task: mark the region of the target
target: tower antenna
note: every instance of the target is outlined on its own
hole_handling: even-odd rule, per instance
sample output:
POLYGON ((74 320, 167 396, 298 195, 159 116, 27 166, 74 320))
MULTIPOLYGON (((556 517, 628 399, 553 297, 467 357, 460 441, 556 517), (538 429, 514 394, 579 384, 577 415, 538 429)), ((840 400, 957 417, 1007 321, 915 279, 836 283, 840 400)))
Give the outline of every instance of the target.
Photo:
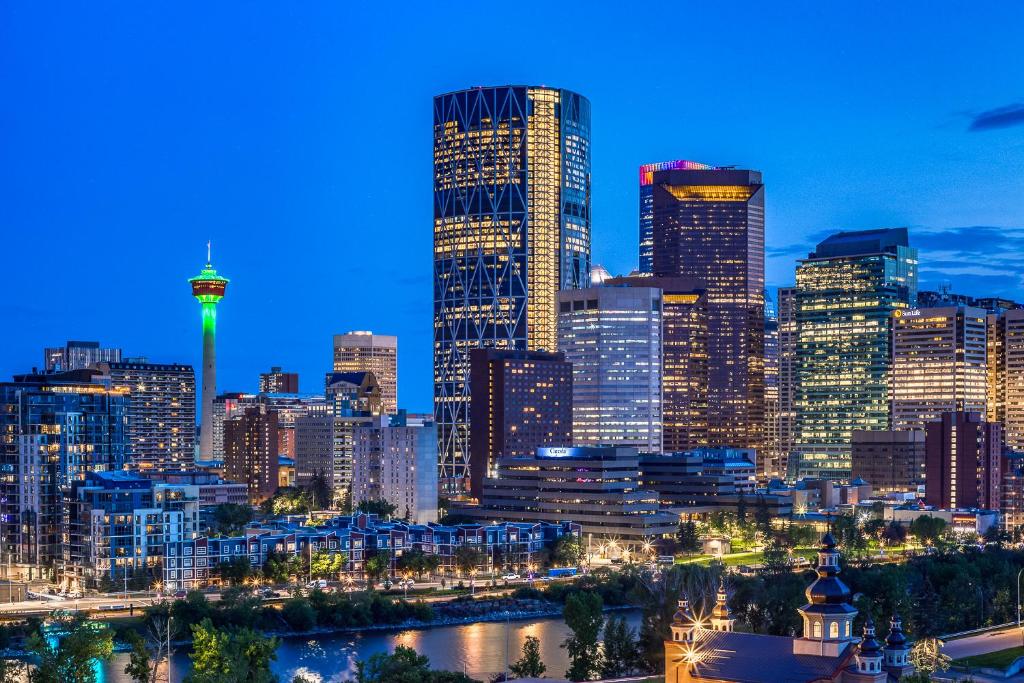
POLYGON ((207 248, 208 256, 207 261, 208 265, 212 263, 211 254, 211 240, 208 240, 207 244, 207 248))

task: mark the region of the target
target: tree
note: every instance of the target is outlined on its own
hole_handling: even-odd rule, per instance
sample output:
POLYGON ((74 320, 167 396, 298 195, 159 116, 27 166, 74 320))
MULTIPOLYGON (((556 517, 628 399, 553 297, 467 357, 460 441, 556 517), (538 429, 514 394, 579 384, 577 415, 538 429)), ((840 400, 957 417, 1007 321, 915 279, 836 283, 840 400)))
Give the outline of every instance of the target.
POLYGON ((310 563, 310 570, 313 578, 331 578, 337 576, 344 566, 346 559, 344 554, 339 552, 331 553, 325 550, 318 550, 312 556, 310 563))
POLYGON ((419 655, 414 649, 398 644, 393 654, 383 653, 374 654, 367 660, 357 662, 356 680, 349 683, 481 683, 461 673, 431 670, 428 657, 419 655))
POLYGON ((217 567, 222 581, 226 581, 232 585, 239 585, 245 582, 248 577, 252 574, 252 570, 249 558, 244 556, 233 557, 229 560, 220 562, 217 567))
POLYGON ((219 504, 214 510, 213 519, 215 533, 226 536, 237 535, 241 533, 244 528, 253 518, 253 511, 250 506, 230 503, 219 504))
POLYGON ((185 679, 186 683, 275 683, 277 679, 270 669, 270 664, 276 657, 277 639, 266 637, 250 629, 217 629, 209 619, 204 619, 201 623, 192 625, 193 650, 190 656, 193 666, 191 673, 185 679))
POLYGON ((638 649, 638 644, 635 631, 629 627, 624 617, 609 617, 604 627, 601 666, 600 671, 602 678, 616 678, 630 675, 636 672, 639 664, 637 655, 638 649))
POLYGON ((300 597, 293 597, 288 600, 282 605, 281 612, 282 617, 292 630, 300 632, 311 631, 317 623, 317 616, 316 612, 308 600, 300 597))
POLYGON ((381 580, 388 575, 389 567, 389 554, 385 551, 378 549, 364 561, 364 571, 367 577, 368 583, 372 589, 374 583, 381 580))
POLYGON ((772 537, 765 548, 763 555, 763 567, 766 573, 770 575, 778 575, 789 571, 790 567, 790 558, 787 550, 777 537, 772 537))
POLYGON ((332 508, 333 503, 333 492, 330 483, 324 475, 319 471, 315 472, 310 480, 307 490, 316 509, 323 510, 332 508))
POLYGON ((929 515, 922 515, 912 521, 909 528, 909 532, 918 539, 918 541, 924 544, 937 544, 946 531, 946 524, 945 520, 929 515))
POLYGON ((541 678, 546 671, 546 667, 541 659, 539 639, 533 636, 527 636, 522 648, 522 656, 514 663, 510 665, 509 670, 512 675, 518 678, 541 678))
POLYGON ((124 673, 137 683, 150 683, 154 681, 156 668, 151 652, 146 641, 140 634, 133 630, 128 630, 126 636, 131 648, 129 655, 129 661, 125 667, 124 673))
POLYGON ((736 517, 737 525, 742 528, 746 526, 747 520, 747 503, 744 494, 741 492, 738 497, 736 511, 736 517))
POLYGON ((947 670, 951 662, 951 658, 941 652, 944 642, 936 638, 922 638, 912 646, 909 656, 909 660, 919 674, 923 676, 925 680, 930 680, 933 673, 947 670))
POLYGON ((554 545, 553 554, 554 560, 563 566, 580 567, 586 559, 587 554, 585 546, 581 538, 573 534, 565 534, 557 539, 554 545))
POLYGON ((763 495, 758 495, 754 515, 756 528, 761 531, 766 535, 771 533, 771 516, 767 501, 763 495))
POLYGON ((680 550, 689 554, 699 551, 701 546, 696 525, 692 520, 684 522, 680 522, 677 534, 680 550))
POLYGON ((360 502, 356 507, 357 512, 368 514, 374 514, 383 519, 388 519, 396 513, 398 507, 386 500, 379 499, 377 500, 365 500, 360 502))
POLYGON ((484 562, 485 558, 482 552, 475 548, 469 545, 461 545, 455 550, 454 559, 456 567, 463 575, 468 574, 484 562))
POLYGON ((563 611, 563 617, 572 634, 564 641, 563 646, 567 651, 571 663, 566 673, 566 677, 574 681, 584 681, 590 679, 601 670, 602 663, 598 650, 598 640, 603 620, 602 608, 603 604, 601 596, 594 592, 575 591, 567 597, 563 611))
POLYGON ((95 660, 109 660, 113 652, 113 634, 109 628, 97 622, 87 621, 83 615, 63 612, 54 612, 46 624, 35 629, 27 640, 27 650, 38 658, 39 662, 32 679, 33 683, 94 683, 96 679, 95 660))

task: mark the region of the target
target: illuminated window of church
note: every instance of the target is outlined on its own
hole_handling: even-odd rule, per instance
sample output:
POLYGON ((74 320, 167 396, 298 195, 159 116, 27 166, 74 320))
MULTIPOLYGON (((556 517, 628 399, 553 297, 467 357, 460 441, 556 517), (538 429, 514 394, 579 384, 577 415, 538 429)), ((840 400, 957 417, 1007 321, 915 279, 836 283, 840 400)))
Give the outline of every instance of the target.
POLYGON ((850 637, 851 631, 851 623, 847 622, 845 626, 845 635, 846 637, 850 637))
POLYGON ((820 638, 822 634, 822 627, 820 622, 815 622, 813 625, 813 637, 820 638))
POLYGON ((839 626, 838 622, 831 622, 829 626, 829 638, 839 638, 839 626))

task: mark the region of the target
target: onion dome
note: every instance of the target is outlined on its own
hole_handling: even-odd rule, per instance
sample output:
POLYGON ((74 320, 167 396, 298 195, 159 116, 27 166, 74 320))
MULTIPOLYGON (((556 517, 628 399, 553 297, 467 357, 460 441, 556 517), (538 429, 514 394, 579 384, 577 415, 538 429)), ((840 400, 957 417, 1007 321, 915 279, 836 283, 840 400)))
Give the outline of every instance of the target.
POLYGON ((836 576, 839 572, 839 553, 836 549, 836 542, 831 533, 826 533, 822 540, 822 545, 819 551, 819 563, 817 569, 818 578, 807 588, 805 594, 809 603, 813 605, 832 605, 849 603, 851 596, 851 590, 836 576))
POLYGON ((890 623, 890 630, 886 640, 886 645, 887 649, 909 649, 906 637, 902 630, 902 623, 899 614, 893 614, 890 623))
POLYGON ((875 657, 881 655, 881 644, 876 640, 875 633, 875 627, 873 621, 869 615, 863 627, 863 636, 859 646, 859 654, 863 657, 875 657))
POLYGON ((727 595, 724 584, 724 574, 720 577, 720 581, 716 597, 716 603, 712 613, 712 617, 722 619, 730 619, 731 617, 727 602, 727 595))
POLYGON ((678 625, 690 625, 693 621, 693 617, 689 607, 687 598, 684 592, 678 602, 678 607, 673 616, 673 624, 678 625))

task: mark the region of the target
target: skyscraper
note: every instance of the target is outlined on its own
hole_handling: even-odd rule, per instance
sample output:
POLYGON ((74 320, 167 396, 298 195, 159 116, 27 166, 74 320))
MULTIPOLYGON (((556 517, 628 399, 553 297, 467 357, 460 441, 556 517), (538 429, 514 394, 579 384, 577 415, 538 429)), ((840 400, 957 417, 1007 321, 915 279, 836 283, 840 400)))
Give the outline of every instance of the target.
POLYGON ((856 430, 887 430, 890 424, 891 324, 895 310, 908 308, 917 295, 917 251, 910 247, 906 228, 836 233, 822 242, 797 266, 795 308, 798 339, 796 353, 797 366, 795 450, 799 457, 790 459, 790 478, 809 476, 831 479, 849 478, 852 431, 856 430))
POLYGON ((117 362, 121 361, 122 351, 118 348, 102 348, 97 341, 68 341, 64 347, 53 347, 44 349, 44 368, 46 372, 64 372, 87 368, 101 362, 117 362))
POLYGON ((288 393, 295 394, 299 392, 299 377, 297 373, 283 372, 281 367, 275 366, 267 373, 261 373, 259 379, 259 389, 260 393, 288 393))
POLYGON ((190 279, 193 296, 201 302, 203 341, 203 357, 201 407, 200 459, 207 460, 213 458, 213 431, 212 427, 213 405, 216 395, 216 306, 225 294, 228 279, 218 275, 211 262, 210 255, 210 244, 208 243, 208 257, 206 265, 199 275, 190 279))
POLYGON ((653 287, 620 287, 602 286, 559 293, 559 346, 571 368, 573 444, 579 446, 611 445, 636 447, 643 452, 660 452, 662 448, 662 291, 653 287))
POLYGON ((481 346, 523 350, 555 350, 557 338, 557 291, 589 285, 590 259, 590 105, 588 99, 567 90, 529 86, 478 87, 434 97, 434 326, 435 414, 439 432, 440 475, 444 486, 453 493, 463 492, 471 467, 469 451, 470 391, 468 373, 470 349, 481 346))
POLYGON ((1016 309, 988 316, 988 421, 1002 423, 1004 444, 1009 450, 1024 454, 1024 310, 1016 309))
POLYGON ((497 461, 503 457, 519 457, 533 454, 539 446, 568 446, 573 444, 573 368, 563 353, 556 353, 479 348, 472 350, 470 377, 472 388, 471 421, 471 461, 477 466, 471 467, 470 490, 474 497, 480 499, 484 477, 494 475, 497 461))
POLYGON ((894 430, 925 429, 926 424, 940 419, 946 412, 975 412, 984 415, 986 411, 987 372, 986 347, 986 313, 983 309, 964 306, 945 306, 936 308, 897 309, 893 314, 893 364, 890 380, 892 407, 892 426, 894 430))
POLYGON ((656 276, 677 276, 692 280, 706 292, 708 313, 708 416, 708 443, 713 446, 762 447, 764 415, 764 189, 759 171, 718 168, 690 168, 654 170, 651 179, 652 207, 652 269, 656 276))
POLYGON ((398 340, 396 336, 374 334, 369 331, 352 331, 344 334, 334 336, 334 347, 333 370, 340 373, 373 372, 380 389, 384 412, 390 415, 398 411, 398 379, 397 352, 398 340))
POLYGON ((704 290, 696 287, 693 281, 676 277, 658 277, 646 275, 607 278, 605 285, 615 287, 657 288, 661 292, 662 316, 661 410, 662 414, 662 450, 669 452, 688 451, 708 445, 708 341, 707 298, 704 290))
POLYGON ((676 160, 672 161, 653 163, 641 165, 639 171, 639 272, 644 273, 653 273, 653 250, 654 236, 653 219, 654 209, 653 205, 654 183, 653 177, 656 171, 675 170, 716 170, 714 166, 686 160, 676 160))
POLYGON ((143 358, 133 358, 121 362, 99 363, 96 367, 103 374, 93 380, 128 392, 131 397, 127 413, 127 434, 129 445, 128 467, 143 473, 155 471, 192 469, 194 464, 196 415, 195 376, 192 366, 174 363, 170 364, 149 363, 143 358))
POLYGON ((767 478, 780 476, 781 447, 780 414, 780 386, 779 382, 780 364, 779 325, 778 310, 767 289, 765 295, 764 322, 765 413, 764 434, 764 447, 757 454, 757 467, 759 476, 767 478))
POLYGON ((353 459, 353 505, 365 501, 384 500, 394 505, 398 515, 416 524, 426 524, 437 521, 438 498, 437 437, 434 422, 410 418, 403 410, 389 418, 381 416, 371 425, 358 427, 355 431, 355 445, 353 459))
POLYGON ((796 354, 797 340, 796 309, 796 287, 783 287, 778 289, 779 403, 778 426, 779 440, 777 470, 776 476, 787 477, 789 456, 793 449, 796 414, 796 396, 797 366, 796 354))
POLYGON ((986 422, 982 413, 957 411, 942 414, 938 421, 928 422, 926 431, 925 503, 942 509, 977 508, 999 510, 1002 493, 1001 461, 1002 461, 1000 424, 986 422))

